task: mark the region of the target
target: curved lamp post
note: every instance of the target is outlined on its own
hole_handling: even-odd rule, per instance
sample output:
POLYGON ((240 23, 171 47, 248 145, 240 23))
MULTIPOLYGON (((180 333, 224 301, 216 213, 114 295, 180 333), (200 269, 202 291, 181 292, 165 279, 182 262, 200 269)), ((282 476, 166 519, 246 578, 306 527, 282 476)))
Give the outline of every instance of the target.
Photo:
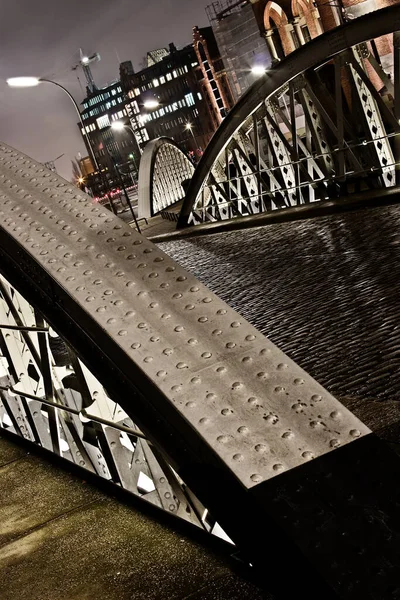
MULTIPOLYGON (((125 129, 127 129, 131 132, 133 137, 136 143, 136 137, 133 128, 129 125, 126 124, 121 121, 114 121, 111 125, 112 130, 121 132, 125 129)), ((134 165, 137 173, 138 175, 138 169, 136 161, 133 154, 132 153, 133 161, 134 165)))
POLYGON ((193 125, 190 123, 186 123, 185 128, 185 129, 191 133, 195 143, 196 149, 199 149, 200 147, 198 143, 198 141, 194 133, 193 129, 193 125))
MULTIPOLYGON (((63 90, 68 96, 72 102, 77 112, 82 130, 85 132, 85 128, 78 105, 69 91, 59 83, 45 78, 27 77, 15 77, 7 79, 7 83, 10 87, 17 88, 37 87, 41 82, 52 84, 63 90)), ((100 169, 99 165, 95 156, 93 148, 88 134, 86 134, 87 143, 91 159, 96 170, 99 171, 100 169)))

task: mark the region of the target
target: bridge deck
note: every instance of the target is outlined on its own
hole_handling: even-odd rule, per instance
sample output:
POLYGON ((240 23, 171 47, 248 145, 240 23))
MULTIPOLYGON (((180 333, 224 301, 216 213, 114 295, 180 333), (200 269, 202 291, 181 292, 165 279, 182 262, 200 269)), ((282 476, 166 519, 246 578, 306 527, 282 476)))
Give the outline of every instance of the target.
POLYGON ((384 428, 386 437, 393 441, 400 436, 394 432, 400 423, 400 330, 398 325, 400 317, 400 207, 396 205, 303 221, 270 225, 258 228, 184 239, 160 244, 161 248, 210 287, 217 294, 245 317, 315 378, 375 431, 384 428))
POLYGON ((2 600, 53 600, 57 598, 68 600, 134 600, 177 600, 186 598, 208 600, 227 598, 234 600, 260 600, 266 597, 256 587, 237 576, 230 568, 226 556, 201 545, 180 532, 162 524, 131 507, 127 507, 112 499, 86 483, 60 470, 41 459, 26 454, 24 450, 0 437, 0 572, 2 600))

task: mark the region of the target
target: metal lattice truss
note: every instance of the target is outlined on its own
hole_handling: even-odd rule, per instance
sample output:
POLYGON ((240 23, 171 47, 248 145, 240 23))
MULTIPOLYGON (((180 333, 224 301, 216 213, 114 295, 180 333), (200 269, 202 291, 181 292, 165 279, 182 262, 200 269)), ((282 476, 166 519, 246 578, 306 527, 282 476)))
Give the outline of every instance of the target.
POLYGON ((251 215, 271 210, 292 207, 316 201, 337 198, 359 191, 396 185, 396 167, 400 161, 396 137, 400 132, 396 106, 400 82, 399 71, 393 63, 384 70, 379 61, 374 38, 366 37, 377 17, 375 12, 373 17, 355 22, 317 38, 291 55, 270 71, 236 105, 214 136, 195 173, 182 210, 179 227, 251 215))
POLYGON ((168 512, 220 536, 227 537, 208 512, 119 405, 112 400, 103 386, 73 351, 44 320, 41 314, 30 305, 4 278, 0 276, 0 427, 38 445, 115 484, 168 512))
POLYGON ((191 179, 195 170, 192 163, 174 141, 168 138, 159 138, 148 143, 144 151, 141 160, 139 178, 139 200, 138 209, 140 218, 151 217, 182 200, 185 194, 183 185, 191 179))

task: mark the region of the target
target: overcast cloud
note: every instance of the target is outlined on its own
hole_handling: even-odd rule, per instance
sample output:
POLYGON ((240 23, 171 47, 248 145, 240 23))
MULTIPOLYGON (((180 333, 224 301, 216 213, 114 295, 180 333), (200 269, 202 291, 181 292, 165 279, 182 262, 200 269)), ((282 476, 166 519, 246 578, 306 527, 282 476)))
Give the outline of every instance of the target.
MULTIPOLYGON (((99 52, 102 59, 92 70, 96 83, 100 87, 118 78, 119 70, 117 53, 122 61, 131 59, 138 70, 147 51, 168 45, 172 41, 179 47, 191 42, 193 25, 206 26, 208 23, 204 8, 211 0, 77 0, 3 0, 1 9, 0 36, 0 140, 43 162, 50 160, 65 152, 65 157, 57 162, 58 172, 67 179, 71 179, 71 159, 79 153, 85 154, 84 146, 78 131, 76 115, 71 102, 65 94, 54 86, 43 84, 36 88, 26 89, 9 89, 4 82, 8 77, 27 75, 52 78, 68 88, 79 104, 83 99, 83 95, 75 73, 70 68, 78 62, 80 46, 88 54, 99 52)), ((85 77, 80 73, 82 84, 85 77)))

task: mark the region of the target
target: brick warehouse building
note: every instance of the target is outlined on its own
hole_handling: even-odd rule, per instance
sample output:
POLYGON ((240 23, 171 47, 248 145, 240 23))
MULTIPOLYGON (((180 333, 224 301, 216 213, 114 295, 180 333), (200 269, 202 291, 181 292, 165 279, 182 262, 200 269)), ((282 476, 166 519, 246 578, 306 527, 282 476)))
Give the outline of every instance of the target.
POLYGON ((207 107, 210 121, 210 129, 215 131, 234 104, 234 98, 229 83, 224 63, 221 57, 217 43, 211 27, 201 28, 193 27, 193 43, 199 65, 197 72, 198 80, 202 95, 207 107))
POLYGON ((120 77, 122 86, 127 98, 127 120, 134 131, 138 145, 142 150, 149 140, 164 136, 172 138, 187 151, 203 151, 214 131, 214 127, 198 81, 197 70, 199 66, 197 56, 192 44, 178 50, 174 44, 170 44, 169 49, 166 53, 151 53, 152 59, 147 67, 138 72, 134 71, 131 61, 123 62, 120 67, 120 77))

